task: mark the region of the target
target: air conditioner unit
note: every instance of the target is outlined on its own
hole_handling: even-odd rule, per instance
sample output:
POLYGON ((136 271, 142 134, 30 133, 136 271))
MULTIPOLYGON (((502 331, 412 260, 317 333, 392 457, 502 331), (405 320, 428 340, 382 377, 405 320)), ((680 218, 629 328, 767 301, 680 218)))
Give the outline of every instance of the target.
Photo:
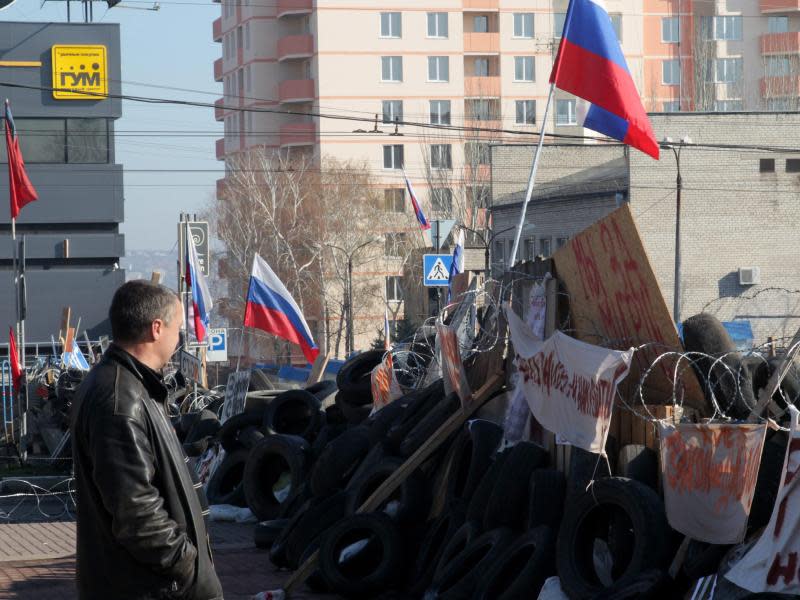
POLYGON ((739 270, 739 285, 755 285, 760 283, 760 267, 741 267, 739 270))

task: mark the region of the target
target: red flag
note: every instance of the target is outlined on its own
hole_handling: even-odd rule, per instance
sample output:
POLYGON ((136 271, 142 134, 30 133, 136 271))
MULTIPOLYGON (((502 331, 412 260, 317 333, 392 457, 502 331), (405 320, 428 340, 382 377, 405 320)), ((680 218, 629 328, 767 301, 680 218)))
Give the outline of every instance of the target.
POLYGON ((16 388, 18 385, 22 376, 22 370, 19 361, 15 338, 12 327, 9 327, 9 358, 12 374, 13 383, 16 388))
POLYGON ((26 173, 23 158, 20 150, 13 119, 8 101, 6 99, 5 108, 5 134, 8 162, 9 175, 10 207, 11 218, 16 219, 22 207, 30 202, 37 200, 38 196, 26 173))

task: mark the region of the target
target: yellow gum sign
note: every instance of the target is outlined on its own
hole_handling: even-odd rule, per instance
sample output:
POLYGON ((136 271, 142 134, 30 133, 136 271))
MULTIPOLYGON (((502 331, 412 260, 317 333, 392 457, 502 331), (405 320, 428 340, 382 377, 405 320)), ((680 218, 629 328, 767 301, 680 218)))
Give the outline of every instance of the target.
POLYGON ((107 78, 107 51, 105 46, 99 45, 54 45, 52 48, 53 98, 59 100, 100 100, 108 94, 107 78))

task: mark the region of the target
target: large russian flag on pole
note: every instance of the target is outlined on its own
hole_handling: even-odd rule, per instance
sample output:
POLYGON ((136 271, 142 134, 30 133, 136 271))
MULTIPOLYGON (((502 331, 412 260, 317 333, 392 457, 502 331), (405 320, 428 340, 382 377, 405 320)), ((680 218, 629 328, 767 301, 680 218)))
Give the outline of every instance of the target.
POLYGON ((187 224, 186 229, 186 270, 186 287, 191 290, 193 319, 195 334, 198 342, 202 342, 210 325, 210 314, 213 304, 206 279, 201 270, 195 246, 187 224))
POLYGON ((630 73, 614 30, 604 0, 571 0, 566 17, 558 53, 549 80, 557 87, 591 103, 586 111, 577 111, 583 117, 583 126, 628 144, 657 159, 659 155, 659 149, 649 121, 630 73))
POLYGON ((307 361, 312 364, 319 354, 319 349, 314 342, 309 328, 299 308, 286 288, 263 259, 256 253, 250 280, 244 319, 244 325, 262 330, 287 340, 300 346, 307 361))

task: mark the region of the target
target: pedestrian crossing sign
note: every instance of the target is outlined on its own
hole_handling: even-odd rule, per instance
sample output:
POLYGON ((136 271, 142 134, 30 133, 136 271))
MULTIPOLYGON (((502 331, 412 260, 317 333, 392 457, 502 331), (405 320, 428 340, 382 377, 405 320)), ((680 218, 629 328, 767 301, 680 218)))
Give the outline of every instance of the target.
POLYGON ((433 286, 442 286, 447 287, 449 284, 449 275, 452 262, 452 255, 448 254, 425 254, 423 257, 423 280, 424 286, 432 287, 433 286))

